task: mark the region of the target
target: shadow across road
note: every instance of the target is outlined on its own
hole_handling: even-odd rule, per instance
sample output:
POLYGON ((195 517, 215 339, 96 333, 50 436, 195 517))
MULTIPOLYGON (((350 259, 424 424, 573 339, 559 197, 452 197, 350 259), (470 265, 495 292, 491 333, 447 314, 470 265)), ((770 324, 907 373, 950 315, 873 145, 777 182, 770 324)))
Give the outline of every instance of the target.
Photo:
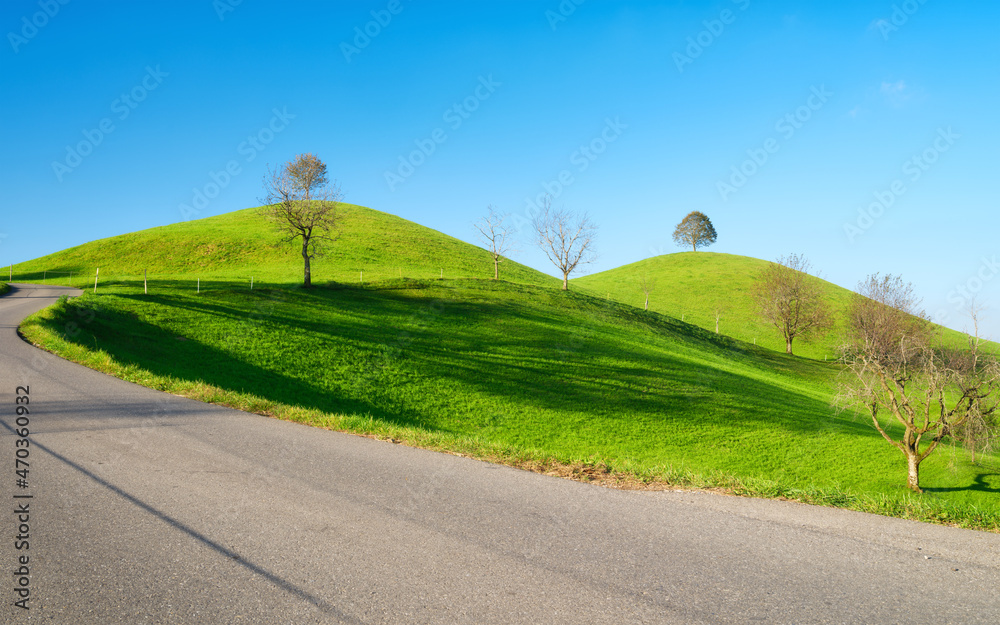
MULTIPOLYGON (((173 529, 179 531, 284 591, 310 604, 320 611, 345 623, 361 624, 363 622, 343 612, 334 606, 257 564, 246 560, 238 553, 210 539, 196 530, 161 511, 104 479, 43 444, 32 439, 31 445, 70 467, 106 489, 165 523, 173 529)), ((10 433, 15 434, 14 429, 6 422, 0 420, 0 425, 10 433)))

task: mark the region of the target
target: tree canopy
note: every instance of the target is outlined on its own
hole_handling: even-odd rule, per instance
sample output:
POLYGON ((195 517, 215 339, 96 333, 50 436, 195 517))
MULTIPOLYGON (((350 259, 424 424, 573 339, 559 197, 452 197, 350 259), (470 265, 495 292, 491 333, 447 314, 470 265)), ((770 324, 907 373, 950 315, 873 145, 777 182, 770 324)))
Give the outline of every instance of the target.
POLYGON ((673 234, 673 240, 679 245, 690 245, 693 251, 697 251, 698 247, 706 247, 716 242, 717 234, 709 218, 704 214, 698 211, 693 211, 686 216, 677 226, 673 234))

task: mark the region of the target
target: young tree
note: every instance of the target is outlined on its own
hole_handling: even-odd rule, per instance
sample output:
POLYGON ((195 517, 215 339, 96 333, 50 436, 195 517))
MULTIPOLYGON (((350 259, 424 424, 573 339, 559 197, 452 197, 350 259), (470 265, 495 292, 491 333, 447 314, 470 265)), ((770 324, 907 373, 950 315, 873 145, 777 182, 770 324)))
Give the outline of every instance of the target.
POLYGON ((842 349, 842 359, 846 366, 838 398, 840 404, 854 406, 870 416, 874 427, 885 439, 905 455, 908 469, 907 485, 913 492, 922 492, 919 483, 919 466, 938 446, 944 437, 955 435, 963 425, 972 421, 988 423, 996 413, 1000 368, 994 356, 982 352, 978 341, 972 340, 966 349, 945 348, 936 344, 933 328, 922 311, 917 310, 918 302, 910 284, 904 284, 900 277, 872 275, 860 284, 849 308, 849 339, 842 349), (903 430, 895 439, 889 425, 893 421, 903 430))
POLYGON ((568 290, 568 277, 579 265, 591 262, 595 259, 594 240, 597 228, 586 215, 576 216, 564 210, 552 210, 550 199, 546 198, 542 205, 541 211, 532 222, 536 235, 536 244, 541 248, 548 258, 563 274, 562 290, 568 290))
POLYGON ((512 249, 514 235, 516 230, 511 223, 504 223, 509 215, 505 214, 499 215, 493 205, 488 205, 488 214, 473 224, 494 261, 494 280, 499 279, 499 264, 505 260, 512 249))
POLYGON ((304 288, 311 288, 311 261, 322 254, 324 246, 336 240, 336 230, 339 224, 338 206, 343 197, 338 185, 329 183, 326 164, 312 153, 300 154, 274 171, 269 168, 264 180, 265 196, 263 203, 267 205, 264 215, 271 220, 277 230, 287 235, 286 242, 302 238, 301 254, 304 262, 304 288))
POLYGON ((763 318, 777 328, 786 342, 786 354, 793 354, 793 340, 827 330, 832 326, 833 319, 824 300, 820 283, 808 275, 810 264, 804 256, 793 254, 768 265, 757 277, 751 293, 763 318))
POLYGON ((655 287, 656 281, 655 279, 649 279, 647 275, 643 273, 643 277, 641 278, 640 285, 643 291, 645 296, 645 300, 644 309, 648 311, 649 300, 649 296, 655 287))
POLYGON ((673 240, 679 245, 691 245, 694 252, 699 247, 706 247, 716 242, 717 234, 709 218, 701 212, 695 211, 688 214, 677 226, 673 234, 673 240))

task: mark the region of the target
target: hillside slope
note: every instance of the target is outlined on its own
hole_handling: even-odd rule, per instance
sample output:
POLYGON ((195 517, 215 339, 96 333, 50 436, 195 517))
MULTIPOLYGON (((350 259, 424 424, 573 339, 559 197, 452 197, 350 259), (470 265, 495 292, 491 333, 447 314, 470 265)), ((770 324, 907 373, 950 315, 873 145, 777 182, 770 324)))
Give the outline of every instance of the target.
MULTIPOLYGON (((644 276, 655 285, 649 296, 649 310, 672 316, 713 332, 716 326, 716 312, 720 313, 718 330, 721 334, 781 352, 785 350, 784 341, 777 329, 760 319, 751 296, 751 289, 756 277, 769 261, 743 256, 699 251, 662 255, 599 273, 574 279, 571 284, 599 297, 608 297, 621 303, 643 308, 645 295, 640 284, 644 276)), ((843 320, 852 295, 851 291, 813 276, 837 322, 832 330, 808 339, 797 339, 793 346, 795 355, 822 360, 835 358, 844 327, 843 320)), ((964 340, 962 334, 946 328, 940 328, 943 339, 960 345, 964 340)))
MULTIPOLYGON (((146 386, 316 425, 379 436, 544 470, 554 462, 599 472, 602 466, 637 479, 726 487, 766 496, 800 497, 917 518, 957 518, 980 527, 1000 527, 1000 508, 994 493, 1000 482, 994 456, 984 456, 973 466, 962 453, 942 451, 930 457, 921 468, 926 495, 916 502, 906 489, 904 458, 861 419, 831 407, 837 369, 833 363, 797 358, 714 333, 669 316, 586 293, 583 288, 562 292, 556 279, 508 262, 506 275, 523 278, 523 282, 487 280, 492 268, 485 251, 400 219, 357 206, 323 272, 354 271, 354 261, 404 265, 403 275, 362 283, 344 280, 309 290, 299 289, 298 257, 281 249, 249 211, 97 241, 35 262, 36 269, 56 261, 73 268, 98 260, 126 274, 147 264, 169 274, 144 293, 141 280, 122 279, 36 314, 20 327, 27 339, 67 358, 146 386), (249 269, 273 276, 274 283, 251 290, 243 279, 249 269), (198 293, 191 283, 194 276, 211 276, 218 282, 198 293), (452 278, 450 273, 463 268, 482 277, 452 278), (444 280, 434 267, 450 260, 444 280), (205 252, 194 264, 186 260, 197 251, 205 252)), ((722 279, 718 278, 735 257, 718 256, 712 272, 696 265, 664 272, 658 291, 680 293, 667 279, 683 282, 689 297, 710 295, 735 306, 740 298, 725 293, 758 261, 746 259, 722 279), (716 280, 710 294, 695 281, 707 275, 716 280)))
MULTIPOLYGON (((152 280, 186 278, 208 280, 231 280, 279 283, 294 283, 302 280, 303 266, 299 241, 287 242, 264 220, 259 207, 207 218, 164 226, 91 242, 17 265, 13 269, 15 281, 49 280, 79 286, 93 282, 95 270, 99 267, 102 285, 108 281, 141 283, 145 269, 152 280)), ((330 281, 357 283, 363 278, 366 282, 399 277, 425 279, 440 277, 443 268, 445 278, 493 277, 493 262, 485 250, 394 215, 359 206, 344 204, 338 240, 329 247, 329 252, 313 262, 313 282, 320 283, 330 281)), ((556 279, 511 260, 501 264, 502 279, 531 284, 554 284, 556 279)))

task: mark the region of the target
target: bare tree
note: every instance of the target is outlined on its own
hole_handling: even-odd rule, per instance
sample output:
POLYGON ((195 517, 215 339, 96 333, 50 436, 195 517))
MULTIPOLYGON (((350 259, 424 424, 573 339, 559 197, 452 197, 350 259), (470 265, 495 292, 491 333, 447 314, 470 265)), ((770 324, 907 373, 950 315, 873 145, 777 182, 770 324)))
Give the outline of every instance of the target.
POLYGON ((655 279, 649 279, 647 275, 643 274, 640 283, 641 288, 645 296, 644 310, 648 311, 649 301, 649 296, 655 287, 656 281, 655 279))
POLYGON ((536 235, 536 242, 550 260, 563 274, 562 290, 568 290, 568 277, 579 265, 591 262, 595 259, 594 242, 597 228, 585 214, 579 217, 562 209, 556 210, 551 209, 551 200, 547 197, 542 204, 542 209, 533 222, 536 235))
POLYGON ((698 211, 693 211, 684 217, 682 221, 677 225, 673 234, 673 240, 679 245, 692 245, 692 251, 697 251, 697 247, 706 247, 716 242, 717 234, 709 218, 704 214, 698 211))
POLYGON ((919 483, 919 466, 938 446, 945 437, 954 435, 968 422, 989 422, 996 413, 1000 368, 994 356, 982 353, 978 340, 972 340, 964 350, 938 346, 933 328, 918 304, 910 284, 904 284, 900 277, 872 275, 860 284, 849 309, 849 338, 841 351, 845 368, 838 397, 839 403, 856 407, 871 417, 873 426, 885 439, 905 455, 908 469, 908 487, 915 492, 922 492, 919 483), (894 438, 893 423, 903 431, 894 438))
POLYGON ((832 327, 833 319, 823 298, 823 291, 820 282, 808 275, 810 264, 804 256, 793 254, 768 265, 758 276, 754 284, 752 295, 763 318, 777 328, 786 342, 786 354, 793 354, 793 340, 827 330, 832 327))
POLYGON ((719 328, 720 320, 726 311, 724 307, 718 306, 714 309, 715 325, 715 333, 719 335, 719 328))
POLYGON ((513 249, 513 240, 516 230, 512 224, 505 222, 509 214, 498 214, 494 205, 488 205, 488 214, 473 224, 494 261, 494 280, 499 279, 499 264, 505 260, 513 249))
POLYGON ((264 213, 273 223, 276 229, 287 236, 286 242, 302 238, 301 254, 304 262, 304 288, 311 288, 311 261, 322 254, 324 246, 336 240, 340 217, 338 207, 343 197, 338 185, 329 183, 326 164, 312 153, 300 154, 276 170, 269 169, 264 181, 266 195, 263 203, 267 205, 264 213))
MULTIPOLYGON (((998 413, 984 411, 980 409, 973 412, 967 420, 955 427, 952 436, 953 440, 961 443, 969 453, 971 462, 975 464, 977 460, 977 450, 988 453, 995 451, 1000 443, 1000 429, 997 422, 998 413)), ((968 335, 969 347, 973 352, 978 353, 981 341, 979 327, 979 317, 984 308, 980 306, 973 300, 969 307, 969 314, 974 331, 968 335)))

